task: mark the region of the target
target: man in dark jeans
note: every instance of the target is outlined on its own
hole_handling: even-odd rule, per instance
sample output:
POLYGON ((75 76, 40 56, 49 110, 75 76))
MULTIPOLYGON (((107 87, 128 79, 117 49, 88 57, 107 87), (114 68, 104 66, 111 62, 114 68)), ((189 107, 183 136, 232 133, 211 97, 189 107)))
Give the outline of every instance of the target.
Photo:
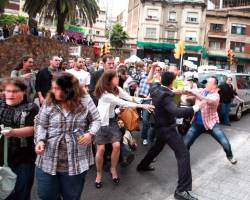
POLYGON ((225 83, 223 83, 219 86, 220 104, 219 110, 220 112, 220 116, 221 120, 224 125, 231 126, 229 116, 231 103, 233 100, 235 98, 242 102, 244 101, 238 97, 237 94, 234 89, 232 85, 232 77, 227 77, 227 79, 225 83))
MULTIPOLYGON (((185 145, 181 136, 177 133, 176 126, 176 117, 188 117, 192 116, 195 112, 199 110, 199 105, 196 105, 190 108, 178 108, 173 100, 174 94, 171 89, 172 88, 172 84, 175 79, 175 75, 170 72, 164 72, 161 79, 162 85, 158 84, 153 85, 150 89, 150 93, 152 98, 153 105, 155 106, 155 125, 156 141, 150 149, 144 158, 137 167, 137 171, 151 171, 155 169, 149 165, 154 159, 163 149, 166 143, 168 144, 175 154, 177 160, 178 168, 178 185, 175 191, 174 198, 181 200, 196 200, 198 199, 190 195, 189 191, 193 190, 192 189, 192 178, 190 164, 190 159, 189 152, 185 145)), ((157 65, 153 65, 152 70, 154 70, 157 65)))

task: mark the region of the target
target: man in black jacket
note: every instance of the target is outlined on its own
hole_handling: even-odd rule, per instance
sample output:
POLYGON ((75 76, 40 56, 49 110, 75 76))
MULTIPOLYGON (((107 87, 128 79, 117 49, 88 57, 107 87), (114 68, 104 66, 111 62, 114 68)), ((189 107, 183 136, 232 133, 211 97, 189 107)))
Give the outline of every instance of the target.
POLYGON ((91 74, 91 78, 89 88, 89 92, 93 100, 96 105, 98 104, 98 101, 96 97, 94 96, 93 95, 95 88, 96 85, 98 81, 104 72, 104 71, 111 70, 115 70, 114 63, 114 57, 111 55, 105 55, 102 60, 104 64, 104 65, 103 69, 97 71, 91 74))
MULTIPOLYGON (((152 99, 153 104, 155 107, 155 126, 156 140, 155 142, 144 158, 137 167, 137 171, 151 171, 155 169, 149 165, 159 154, 163 149, 166 143, 167 143, 174 152, 177 160, 178 168, 178 185, 175 192, 174 197, 180 200, 197 200, 197 198, 191 196, 188 192, 192 190, 192 178, 190 164, 190 157, 189 152, 185 145, 181 136, 177 133, 176 126, 176 117, 189 117, 199 110, 200 105, 196 105, 190 108, 178 108, 173 100, 174 94, 171 89, 172 88, 172 84, 175 79, 175 75, 170 72, 166 72, 162 74, 161 81, 162 85, 158 84, 154 85, 150 88, 150 92, 152 99)), ((155 66, 153 66, 151 70, 154 70, 155 66)))
POLYGON ((46 96, 51 87, 52 74, 55 72, 57 72, 59 70, 60 58, 57 56, 52 56, 50 60, 50 66, 42 69, 39 71, 36 77, 36 83, 35 85, 36 91, 38 95, 40 104, 42 104, 46 98, 46 96))

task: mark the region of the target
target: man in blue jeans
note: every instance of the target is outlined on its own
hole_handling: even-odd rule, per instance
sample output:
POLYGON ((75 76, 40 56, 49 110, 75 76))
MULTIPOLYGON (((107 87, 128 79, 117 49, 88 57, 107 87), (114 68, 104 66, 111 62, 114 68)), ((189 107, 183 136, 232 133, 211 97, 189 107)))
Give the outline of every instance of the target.
POLYGON ((206 131, 210 133, 213 138, 222 146, 226 154, 227 158, 232 164, 236 164, 237 160, 234 158, 232 153, 231 146, 224 132, 220 127, 218 123, 219 123, 219 117, 217 111, 220 99, 218 92, 218 81, 216 77, 210 77, 207 81, 206 88, 202 91, 198 93, 194 92, 193 93, 196 98, 198 101, 202 101, 204 105, 199 112, 196 113, 194 121, 192 125, 188 131, 184 139, 184 142, 189 150, 190 147, 199 136, 206 131))

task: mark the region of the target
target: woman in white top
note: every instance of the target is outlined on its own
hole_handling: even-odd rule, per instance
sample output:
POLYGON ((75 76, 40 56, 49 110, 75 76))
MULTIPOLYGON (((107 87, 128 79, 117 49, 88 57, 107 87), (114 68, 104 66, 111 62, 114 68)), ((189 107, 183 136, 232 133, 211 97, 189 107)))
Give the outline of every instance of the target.
POLYGON ((117 121, 115 118, 115 108, 118 106, 123 107, 142 108, 148 110, 150 113, 154 108, 152 105, 135 103, 135 102, 139 102, 143 99, 131 97, 122 88, 118 87, 119 79, 116 71, 111 70, 104 72, 104 73, 98 82, 95 89, 95 97, 99 98, 98 105, 98 109, 101 119, 101 128, 96 135, 96 139, 95 141, 97 145, 96 162, 97 174, 96 178, 95 183, 96 188, 101 188, 102 184, 101 180, 102 178, 103 158, 105 150, 105 144, 112 144, 111 165, 110 171, 112 176, 113 182, 116 184, 118 184, 120 180, 117 174, 116 169, 119 157, 120 151, 120 143, 122 135, 119 129, 117 121))

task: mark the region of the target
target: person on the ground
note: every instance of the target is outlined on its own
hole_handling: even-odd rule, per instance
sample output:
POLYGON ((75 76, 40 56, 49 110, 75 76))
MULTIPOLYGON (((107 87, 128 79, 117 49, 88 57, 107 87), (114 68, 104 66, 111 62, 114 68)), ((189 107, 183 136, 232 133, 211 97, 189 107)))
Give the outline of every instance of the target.
POLYGON ((26 96, 27 94, 27 100, 30 102, 34 102, 34 100, 36 96, 36 87, 35 89, 36 76, 37 72, 34 70, 33 69, 34 61, 32 56, 26 56, 22 58, 22 62, 12 71, 10 77, 15 78, 17 77, 23 80, 27 87, 26 96))
POLYGON ((221 119, 223 124, 229 126, 231 126, 229 116, 231 104, 234 99, 235 98, 241 102, 243 102, 245 101, 240 98, 239 98, 236 92, 233 87, 232 82, 232 77, 227 77, 226 82, 225 82, 220 85, 219 86, 219 92, 218 92, 220 96, 220 104, 219 109, 220 119, 221 119))
POLYGON ((134 155, 133 151, 137 149, 137 144, 130 131, 126 129, 124 122, 120 119, 118 121, 118 125, 120 130, 122 134, 121 147, 121 151, 120 156, 121 166, 125 167, 129 165, 133 162, 135 156, 134 155))
POLYGON ((97 172, 96 176, 95 185, 98 189, 102 187, 102 172, 104 156, 105 148, 105 144, 112 144, 111 163, 110 174, 111 172, 112 179, 115 184, 119 184, 120 180, 116 169, 119 158, 120 152, 120 143, 122 136, 122 134, 119 128, 115 114, 115 109, 117 106, 122 107, 142 108, 151 111, 155 108, 151 105, 145 104, 138 104, 142 100, 139 98, 135 98, 126 93, 122 88, 118 87, 119 80, 116 71, 112 70, 109 70, 104 72, 104 73, 98 82, 95 91, 95 96, 99 99, 98 104, 98 110, 100 114, 101 120, 101 127, 100 131, 96 135, 95 143, 97 144, 96 163, 96 168, 97 172))
POLYGON ((192 94, 196 97, 197 101, 202 101, 203 105, 200 111, 195 114, 195 118, 184 139, 185 144, 189 150, 191 146, 199 136, 203 133, 208 132, 223 148, 226 154, 227 158, 232 164, 236 164, 237 160, 234 157, 231 149, 231 145, 228 139, 219 124, 219 118, 217 110, 219 105, 220 97, 218 93, 218 81, 216 77, 210 77, 207 81, 206 88, 199 92, 192 91, 192 94))
POLYGON ((4 81, 3 84, 4 99, 0 100, 0 124, 10 128, 1 130, 1 133, 8 137, 8 165, 17 176, 16 182, 14 190, 6 200, 27 200, 31 199, 31 190, 33 185, 35 168, 35 164, 34 164, 36 156, 34 149, 33 137, 34 131, 33 124, 34 126, 34 119, 37 114, 39 109, 37 105, 33 103, 29 103, 26 98, 26 91, 27 87, 25 83, 21 80, 17 78, 12 78, 4 81))
MULTIPOLYGON (((154 143, 146 155, 137 166, 137 171, 141 172, 146 171, 152 171, 155 169, 150 165, 163 149, 166 143, 168 144, 175 154, 177 160, 178 170, 178 184, 174 194, 175 199, 188 200, 198 200, 194 197, 188 192, 192 190, 192 177, 190 163, 190 157, 189 152, 185 145, 181 136, 177 133, 176 126, 176 117, 189 117, 199 110, 201 105, 196 105, 192 107, 188 108, 178 108, 176 104, 174 103, 173 98, 175 94, 172 90, 173 82, 176 77, 174 73, 170 72, 164 72, 161 77, 161 82, 153 84, 150 89, 150 94, 152 98, 152 102, 155 107, 154 115, 155 119, 155 127, 156 139, 154 143)), ((151 71, 153 72, 157 66, 156 64, 153 64, 151 71)))
POLYGON ((53 75, 53 73, 55 73, 59 71, 60 59, 58 56, 52 56, 50 60, 50 64, 48 67, 41 69, 38 73, 36 77, 36 89, 39 99, 40 104, 43 104, 44 100, 45 101, 47 93, 48 93, 51 87, 51 82, 53 75))
POLYGON ((78 80, 71 74, 64 72, 60 72, 59 74, 55 74, 52 81, 52 86, 42 107, 35 121, 35 150, 37 154, 36 165, 36 175, 38 195, 41 200, 56 200, 60 195, 63 199, 72 200, 79 200, 85 183, 85 178, 90 166, 94 164, 94 159, 91 146, 93 137, 100 128, 100 117, 98 111, 91 98, 83 89, 80 85, 78 80))

